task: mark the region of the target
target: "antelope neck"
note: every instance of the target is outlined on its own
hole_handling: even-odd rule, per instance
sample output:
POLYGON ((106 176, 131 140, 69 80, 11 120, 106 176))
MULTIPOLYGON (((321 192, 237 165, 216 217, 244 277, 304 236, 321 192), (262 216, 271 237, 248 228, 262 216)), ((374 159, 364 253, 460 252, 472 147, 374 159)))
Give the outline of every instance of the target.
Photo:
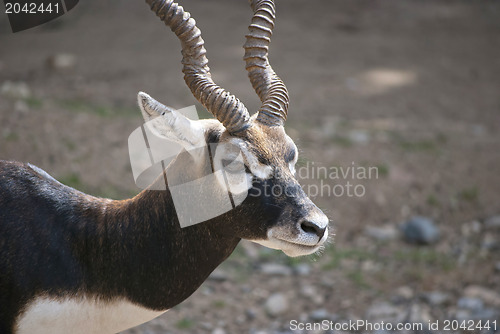
POLYGON ((166 310, 178 304, 187 298, 204 282, 211 272, 231 254, 240 239, 223 233, 215 233, 210 227, 214 222, 202 223, 180 229, 169 189, 165 191, 145 190, 132 199, 121 201, 112 201, 105 205, 96 233, 87 234, 85 240, 86 246, 81 255, 89 270, 89 287, 100 295, 107 295, 112 298, 124 296, 133 302, 154 310, 166 310))

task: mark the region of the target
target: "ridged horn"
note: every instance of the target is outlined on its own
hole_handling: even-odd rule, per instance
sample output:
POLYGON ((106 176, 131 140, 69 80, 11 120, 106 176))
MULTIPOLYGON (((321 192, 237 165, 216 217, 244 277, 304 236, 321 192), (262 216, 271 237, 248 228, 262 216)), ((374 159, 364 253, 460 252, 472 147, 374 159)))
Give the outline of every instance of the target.
POLYGON ((268 48, 270 43, 275 20, 275 3, 271 0, 250 0, 251 7, 254 12, 244 46, 245 50, 244 58, 251 83, 262 103, 257 118, 259 122, 272 126, 277 125, 283 125, 287 117, 289 98, 288 92, 283 82, 277 75, 272 68, 268 59, 268 48))
POLYGON ((195 20, 179 5, 171 0, 146 0, 152 11, 174 32, 181 42, 183 59, 182 59, 184 78, 187 85, 196 99, 211 113, 221 122, 230 133, 234 133, 243 130, 249 126, 250 115, 242 102, 233 95, 214 83, 211 76, 203 40, 201 36, 201 31, 196 26, 195 20))

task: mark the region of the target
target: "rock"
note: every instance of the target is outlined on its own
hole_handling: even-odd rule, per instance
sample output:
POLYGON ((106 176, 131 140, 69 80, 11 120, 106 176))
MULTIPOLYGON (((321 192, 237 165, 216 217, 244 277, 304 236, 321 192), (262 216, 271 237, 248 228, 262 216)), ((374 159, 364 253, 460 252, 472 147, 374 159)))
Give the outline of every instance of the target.
POLYGON ((29 111, 29 107, 27 103, 25 101, 21 100, 17 100, 14 105, 14 110, 17 112, 25 113, 29 111))
POLYGON ((211 322, 205 321, 203 321, 199 323, 200 327, 206 330, 212 330, 213 328, 213 324, 211 322))
POLYGON ((474 124, 473 126, 472 124, 471 130, 472 134, 476 136, 483 136, 487 132, 485 127, 482 125, 478 124, 474 124))
POLYGON ((382 321, 392 323, 400 323, 405 319, 406 313, 405 311, 394 305, 384 302, 379 302, 381 303, 376 303, 369 307, 366 313, 366 319, 367 319, 373 322, 380 322, 382 321))
POLYGON ((495 270, 500 273, 500 261, 496 263, 495 266, 495 270))
POLYGON ((321 278, 320 283, 323 286, 328 288, 332 288, 335 284, 335 280, 333 278, 326 276, 325 276, 321 278))
POLYGON ((487 219, 486 220, 484 224, 486 228, 496 229, 500 229, 500 215, 495 215, 497 216, 493 216, 487 219))
POLYGON ((314 286, 305 284, 305 285, 302 286, 300 290, 300 295, 304 297, 308 297, 309 298, 314 296, 318 294, 318 293, 315 287, 314 286))
POLYGON ((482 239, 481 244, 481 248, 484 250, 490 251, 495 250, 495 249, 500 247, 500 243, 493 234, 488 232, 489 233, 485 233, 482 239))
POLYGON ((289 306, 288 298, 283 294, 281 293, 273 293, 267 300, 265 304, 265 306, 267 313, 271 316, 275 317, 282 314, 288 310, 289 306))
POLYGON ((249 308, 245 310, 245 314, 248 320, 252 320, 256 318, 257 317, 257 313, 254 309, 250 308, 249 308))
POLYGON ((300 322, 304 322, 304 323, 310 320, 309 315, 307 313, 303 312, 301 312, 298 316, 298 321, 300 322))
POLYGON ((489 320, 490 322, 493 321, 498 320, 500 317, 500 311, 496 309, 488 308, 484 308, 473 313, 472 315, 475 320, 480 320, 485 321, 489 320))
POLYGON ((311 321, 316 322, 321 322, 325 320, 336 322, 339 321, 340 317, 338 314, 333 314, 329 312, 325 309, 324 308, 320 308, 312 311, 309 316, 309 319, 306 319, 306 321, 310 319, 311 321))
POLYGON ((423 295, 424 300, 430 305, 433 306, 439 306, 444 304, 450 300, 449 295, 445 293, 437 291, 432 291, 434 292, 430 292, 423 295))
POLYGON ((363 144, 365 144, 369 142, 371 138, 369 133, 367 131, 363 130, 351 130, 348 135, 349 139, 354 143, 363 144))
POLYGON ((31 96, 31 92, 29 87, 26 83, 22 82, 17 82, 5 81, 0 88, 0 92, 3 96, 15 99, 26 99, 30 97, 31 96))
POLYGON ((274 276, 290 276, 292 273, 292 269, 289 267, 284 265, 273 263, 265 263, 260 266, 260 271, 265 274, 267 275, 274 276))
POLYGON ((299 292, 300 296, 305 297, 311 300, 314 304, 318 305, 322 305, 324 302, 324 295, 318 292, 316 288, 314 286, 305 284, 301 288, 299 292))
POLYGON ((414 293, 412 289, 409 287, 405 286, 401 286, 396 290, 396 294, 404 299, 408 300, 413 298, 414 297, 414 293))
POLYGON ((481 230, 481 225, 479 221, 473 221, 469 223, 464 223, 461 228, 462 235, 466 236, 467 237, 471 236, 472 234, 476 234, 480 232, 481 230))
POLYGON ((201 288, 201 293, 206 296, 212 295, 214 292, 214 291, 213 287, 211 287, 207 284, 205 285, 201 288))
POLYGON ((463 297, 458 300, 457 304, 459 308, 464 309, 475 311, 482 309, 484 306, 484 304, 482 300, 478 298, 468 297, 463 297))
POLYGON ((472 298, 479 298, 485 303, 492 306, 500 307, 500 294, 497 292, 480 286, 472 285, 467 287, 464 291, 464 296, 472 298))
POLYGON ((406 240, 413 243, 426 244, 431 244, 436 242, 439 240, 440 234, 438 229, 435 225, 433 221, 428 218, 419 216, 415 216, 408 221, 402 225, 402 231, 404 236, 406 240))
POLYGON ((427 323, 430 319, 431 321, 431 316, 429 306, 428 306, 424 304, 415 303, 410 306, 410 308, 408 318, 408 322, 413 323, 427 323))
POLYGON ((254 243, 246 240, 242 240, 240 243, 241 246, 245 252, 246 256, 247 256, 252 259, 257 259, 259 256, 259 252, 258 247, 259 246, 254 243))
POLYGON ((250 293, 253 289, 250 285, 246 284, 242 284, 240 287, 240 290, 241 292, 247 294, 245 293, 250 293))
POLYGON ((363 261, 361 265, 361 270, 365 272, 372 272, 377 271, 380 269, 380 265, 378 264, 374 261, 370 260, 365 260, 367 261, 363 261))
POLYGON ((302 276, 306 276, 310 274, 311 270, 311 269, 310 265, 303 263, 301 263, 294 267, 294 271, 297 275, 302 276))
POLYGON ((331 316, 331 315, 327 310, 322 308, 323 309, 317 309, 311 312, 309 316, 309 317, 312 321, 319 322, 320 322, 326 319, 326 320, 330 320, 331 316))
POLYGON ((396 239, 398 235, 398 231, 397 230, 394 226, 390 225, 386 225, 381 227, 370 226, 366 227, 365 232, 366 235, 378 241, 388 241, 396 239))
POLYGON ((77 59, 75 55, 64 53, 60 53, 62 54, 57 54, 50 56, 47 60, 47 62, 48 66, 54 69, 59 70, 65 70, 70 69, 75 67, 77 62, 77 59))
POLYGON ((219 281, 219 282, 228 280, 229 278, 228 274, 222 270, 221 269, 217 269, 213 271, 208 278, 210 280, 215 281, 219 281))
POLYGON ((475 320, 488 321, 486 320, 493 321, 497 320, 500 316, 500 312, 498 310, 490 308, 485 308, 478 310, 474 311, 461 309, 456 312, 454 318, 460 322, 464 321, 475 320))
POLYGON ((215 328, 212 332, 212 334, 226 334, 226 331, 224 329, 220 328, 215 328))

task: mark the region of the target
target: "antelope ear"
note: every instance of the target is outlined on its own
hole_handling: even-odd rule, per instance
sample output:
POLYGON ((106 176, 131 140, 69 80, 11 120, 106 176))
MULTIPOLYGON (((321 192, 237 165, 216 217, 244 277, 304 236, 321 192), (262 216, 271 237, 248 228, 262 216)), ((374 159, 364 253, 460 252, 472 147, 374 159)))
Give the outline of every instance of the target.
POLYGON ((147 122, 163 114, 170 113, 175 110, 174 109, 166 106, 159 102, 154 99, 146 93, 142 92, 138 92, 138 103, 145 122, 147 122))
POLYGON ((172 108, 168 107, 157 101, 144 92, 138 92, 138 103, 147 126, 157 136, 176 142, 189 151, 206 146, 204 127, 197 121, 193 121, 172 108))

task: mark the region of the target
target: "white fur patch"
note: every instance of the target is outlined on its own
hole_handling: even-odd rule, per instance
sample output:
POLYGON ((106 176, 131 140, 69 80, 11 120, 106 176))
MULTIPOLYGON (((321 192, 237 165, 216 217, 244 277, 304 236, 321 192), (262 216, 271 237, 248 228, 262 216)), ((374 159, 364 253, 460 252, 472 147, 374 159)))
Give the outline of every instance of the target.
POLYGON ((98 301, 86 298, 70 298, 63 300, 58 300, 47 297, 40 297, 30 303, 23 314, 17 319, 15 333, 18 334, 88 334, 111 334, 120 332, 148 321, 162 314, 167 311, 154 311, 134 304, 124 299, 110 302, 98 301))

